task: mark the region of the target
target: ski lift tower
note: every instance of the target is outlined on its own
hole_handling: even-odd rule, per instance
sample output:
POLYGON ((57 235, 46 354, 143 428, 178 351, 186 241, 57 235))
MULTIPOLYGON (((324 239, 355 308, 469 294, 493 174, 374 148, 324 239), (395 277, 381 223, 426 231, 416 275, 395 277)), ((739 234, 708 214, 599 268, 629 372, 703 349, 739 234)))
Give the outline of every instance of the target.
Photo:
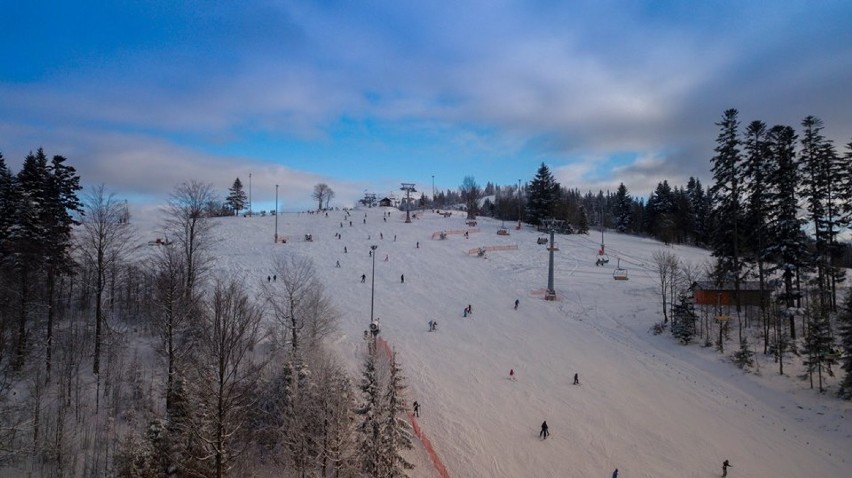
POLYGON ((412 192, 416 192, 416 189, 414 187, 414 183, 401 183, 402 185, 401 190, 406 192, 406 218, 405 223, 411 223, 410 214, 410 203, 411 205, 410 194, 412 192))
POLYGON ((543 221, 546 230, 550 235, 550 247, 548 247, 549 255, 548 285, 545 295, 545 300, 556 300, 556 295, 554 285, 554 251, 558 249, 555 246, 554 239, 555 232, 560 225, 565 221, 552 218, 543 221))

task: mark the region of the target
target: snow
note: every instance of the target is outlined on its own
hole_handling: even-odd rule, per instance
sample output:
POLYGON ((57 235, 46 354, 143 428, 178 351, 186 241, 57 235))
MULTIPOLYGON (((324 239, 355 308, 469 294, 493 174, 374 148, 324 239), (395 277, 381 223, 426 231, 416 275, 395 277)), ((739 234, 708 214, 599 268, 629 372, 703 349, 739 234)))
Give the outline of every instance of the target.
MULTIPOLYGON (((287 244, 273 244, 275 217, 216 218, 216 273, 235 275, 256 286, 273 274, 273 256, 283 253, 310 256, 340 310, 341 322, 334 344, 356 374, 365 348, 363 336, 370 319, 372 261, 368 246, 377 245, 375 265, 375 317, 381 318, 381 336, 395 348, 408 383, 407 398, 421 403, 419 423, 453 477, 609 477, 616 467, 621 477, 719 477, 724 458, 733 464, 729 477, 819 477, 852 476, 852 404, 809 390, 796 378, 778 376, 776 365, 762 357, 760 374, 744 374, 711 348, 678 345, 668 334, 653 336, 648 329, 660 319, 659 284, 650 257, 664 245, 656 241, 612 233, 605 236, 610 263, 600 268, 593 264, 600 236, 557 236, 555 287, 559 300, 545 302, 548 254, 534 230, 510 228, 509 237, 495 234, 502 222, 478 217, 479 232, 432 240, 435 231, 465 229, 464 214, 446 218, 426 210, 406 225, 405 214, 389 208, 355 209, 347 220, 341 210, 317 215, 286 213, 278 216, 278 234, 289 238, 287 244), (517 244, 518 250, 489 251, 484 259, 466 254, 472 247, 517 244), (628 282, 611 279, 618 257, 629 272, 628 282), (538 437, 541 421, 547 421, 552 436, 542 442, 538 437), (428 320, 438 320, 437 332, 428 332, 428 320), (470 303, 474 314, 463 319, 462 310, 470 303), (514 368, 517 381, 508 380, 509 369, 514 368), (572 385, 574 373, 579 373, 580 385, 572 385), (313 234, 313 242, 304 242, 304 234, 313 234)), ((410 477, 438 477, 419 444, 410 457, 417 466, 410 477)), ((708 258, 707 251, 679 246, 666 248, 684 260, 698 264, 708 258)), ((731 352, 737 347, 733 339, 725 348, 731 352)))

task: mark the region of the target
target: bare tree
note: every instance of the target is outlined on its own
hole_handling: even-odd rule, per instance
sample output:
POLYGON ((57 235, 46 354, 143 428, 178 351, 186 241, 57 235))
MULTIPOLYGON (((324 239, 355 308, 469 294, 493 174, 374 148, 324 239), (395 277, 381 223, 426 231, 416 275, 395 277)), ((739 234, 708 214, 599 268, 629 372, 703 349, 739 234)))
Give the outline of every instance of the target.
POLYGON ((197 441, 196 455, 192 457, 206 476, 222 477, 235 466, 248 445, 247 420, 256 401, 257 385, 263 365, 252 358, 252 351, 261 339, 261 309, 250 300, 240 284, 234 280, 227 282, 217 281, 211 297, 206 304, 200 318, 200 327, 194 357, 189 368, 187 384, 191 389, 190 394, 199 412, 190 417, 191 436, 197 441))
POLYGON ((314 189, 312 195, 313 199, 318 201, 318 210, 322 210, 324 201, 326 200, 331 189, 326 183, 319 183, 314 186, 314 189))
POLYGON ((652 257, 657 269, 659 279, 660 289, 664 319, 664 323, 668 323, 668 311, 669 295, 671 292, 672 286, 675 281, 677 274, 679 259, 674 253, 661 249, 654 253, 652 257))
MULTIPOLYGON (((118 200, 113 193, 107 192, 103 185, 92 187, 83 197, 83 214, 78 236, 79 249, 85 266, 92 268, 94 272, 94 282, 91 286, 95 296, 95 337, 93 365, 93 374, 99 374, 101 349, 103 339, 104 317, 103 304, 107 273, 125 261, 134 247, 132 240, 133 230, 127 219, 129 217, 126 203, 118 200)), ((50 349, 48 349, 48 362, 50 359, 50 349)))
POLYGON ((326 193, 325 198, 326 209, 330 209, 330 201, 335 197, 336 193, 329 187, 326 193))
POLYGON ((172 247, 159 247, 151 259, 152 270, 150 272, 153 284, 152 297, 152 318, 154 326, 161 340, 159 351, 165 358, 167 365, 166 410, 171 415, 175 391, 175 382, 179 365, 192 348, 185 343, 189 341, 188 331, 198 302, 196 295, 189 295, 186 290, 186 282, 185 275, 187 270, 182 252, 172 247))
POLYGON ((187 294, 192 295, 195 285, 209 268, 212 259, 209 254, 209 249, 212 243, 210 235, 213 226, 209 219, 207 212, 207 206, 210 202, 215 201, 215 195, 211 185, 192 180, 181 184, 175 188, 166 207, 165 229, 168 235, 167 242, 172 241, 183 253, 186 271, 185 276, 187 294))
POLYGON ((293 351, 297 352, 300 346, 300 340, 307 340, 311 346, 334 331, 338 315, 318 278, 312 260, 303 257, 289 256, 277 258, 274 266, 278 279, 275 283, 264 283, 264 297, 274 318, 284 332, 284 340, 288 341, 293 351))

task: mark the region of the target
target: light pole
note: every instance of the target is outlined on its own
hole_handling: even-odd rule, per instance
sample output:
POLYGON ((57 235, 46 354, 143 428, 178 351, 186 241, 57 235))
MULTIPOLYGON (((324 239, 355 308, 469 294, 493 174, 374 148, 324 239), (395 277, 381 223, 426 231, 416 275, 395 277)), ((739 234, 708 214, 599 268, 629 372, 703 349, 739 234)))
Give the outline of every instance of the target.
POLYGON ((248 213, 249 217, 252 217, 252 175, 253 174, 249 173, 249 208, 248 213))
POLYGON ((275 227, 274 242, 277 243, 278 241, 278 190, 279 186, 277 183, 275 186, 275 227))
POLYGON ((518 224, 517 229, 520 230, 521 226, 521 203, 522 205, 521 196, 521 179, 519 179, 518 182, 518 224))
POLYGON ((434 210, 435 200, 435 189, 434 180, 435 176, 433 174, 432 177, 432 206, 434 210))

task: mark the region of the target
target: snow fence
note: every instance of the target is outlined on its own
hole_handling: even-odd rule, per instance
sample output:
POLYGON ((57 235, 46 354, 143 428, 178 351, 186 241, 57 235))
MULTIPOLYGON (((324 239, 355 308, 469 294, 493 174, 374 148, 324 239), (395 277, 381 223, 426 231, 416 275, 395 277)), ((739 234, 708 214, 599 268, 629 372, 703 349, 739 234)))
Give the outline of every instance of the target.
MULTIPOLYGON (((430 441, 419 425, 415 417, 412 412, 408 411, 407 415, 415 435, 419 438, 433 465, 440 477, 445 478, 450 478, 449 473, 435 451, 430 441)), ((376 348, 389 362, 393 353, 389 343, 381 338, 376 337, 376 348)))

